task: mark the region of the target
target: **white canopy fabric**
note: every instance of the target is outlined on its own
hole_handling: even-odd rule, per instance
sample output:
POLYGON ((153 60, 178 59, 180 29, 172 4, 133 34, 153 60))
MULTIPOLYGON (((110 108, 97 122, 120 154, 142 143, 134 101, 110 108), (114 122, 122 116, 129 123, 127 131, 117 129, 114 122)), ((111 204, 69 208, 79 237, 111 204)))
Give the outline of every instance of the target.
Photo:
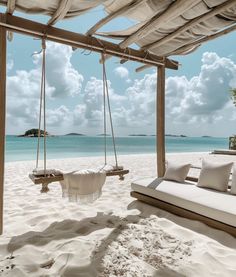
MULTIPOLYGON (((159 46, 152 48, 150 51, 160 56, 168 56, 179 48, 205 36, 210 35, 226 27, 236 23, 236 2, 235 0, 231 7, 224 10, 221 13, 211 17, 210 18, 190 27, 187 31, 182 32, 174 38, 159 46)), ((219 5, 230 1, 222 0, 207 0, 201 1, 195 0, 196 5, 194 5, 182 13, 180 9, 180 15, 166 22, 163 19, 163 24, 159 25, 161 27, 155 28, 146 35, 139 38, 136 42, 140 47, 144 47, 144 46, 157 41, 174 32, 179 28, 183 26, 191 20, 203 15, 219 5)), ((159 1, 151 0, 142 1, 140 5, 124 14, 124 16, 137 21, 137 25, 128 29, 114 32, 101 33, 102 35, 120 39, 124 39, 132 34, 156 14, 160 14, 166 11, 174 1, 170 0, 161 0, 159 1)), ((105 8, 108 13, 112 13, 127 2, 126 0, 119 1, 109 1, 105 3, 105 8)), ((191 48, 181 54, 187 53, 191 48)))
POLYGON ((10 7, 11 5, 15 7, 15 10, 26 13, 35 14, 43 14, 51 16, 53 16, 58 9, 59 6, 63 6, 62 7, 67 9, 67 12, 64 18, 68 18, 80 15, 83 12, 85 12, 92 8, 93 8, 99 5, 105 1, 101 0, 49 0, 0 0, 0 4, 3 5, 10 7))
MULTIPOLYGON (((228 27, 236 25, 236 0, 157 0, 89 0, 43 0, 0 0, 0 4, 7 7, 6 12, 12 13, 16 10, 27 13, 34 14, 43 14, 51 16, 51 20, 47 23, 53 25, 59 20, 78 16, 102 4, 109 16, 114 15, 111 19, 115 18, 117 11, 123 7, 127 7, 122 13, 117 15, 131 19, 135 22, 134 26, 125 30, 104 32, 97 32, 97 35, 101 35, 104 37, 119 39, 124 45, 123 49, 132 43, 136 43, 139 47, 159 56, 169 56, 175 54, 186 54, 192 51, 199 46, 201 42, 192 44, 198 40, 216 33, 223 30, 228 27), (145 31, 138 34, 131 42, 127 44, 122 41, 139 32, 141 27, 145 27, 145 31), (159 16, 162 20, 158 21, 159 16), (217 8, 219 12, 215 12, 217 8)), ((108 27, 110 22, 107 22, 108 27)))

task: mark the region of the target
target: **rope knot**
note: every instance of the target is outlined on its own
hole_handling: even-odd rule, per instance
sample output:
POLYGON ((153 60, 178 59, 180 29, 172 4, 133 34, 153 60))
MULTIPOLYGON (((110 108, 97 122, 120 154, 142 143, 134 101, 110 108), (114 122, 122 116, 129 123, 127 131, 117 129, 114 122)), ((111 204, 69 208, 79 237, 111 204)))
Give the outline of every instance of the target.
POLYGON ((44 37, 42 40, 42 49, 44 49, 45 51, 46 47, 46 39, 44 37))

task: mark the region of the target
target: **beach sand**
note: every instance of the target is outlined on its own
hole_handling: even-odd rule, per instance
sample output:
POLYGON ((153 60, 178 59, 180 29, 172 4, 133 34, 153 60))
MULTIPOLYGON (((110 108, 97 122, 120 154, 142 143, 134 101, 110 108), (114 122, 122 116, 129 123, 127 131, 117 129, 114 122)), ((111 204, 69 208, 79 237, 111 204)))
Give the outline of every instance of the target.
MULTIPOLYGON (((40 186, 32 184, 27 175, 34 166, 34 162, 18 162, 6 163, 4 207, 4 232, 0 239, 0 276, 69 276, 125 276, 129 277, 148 276, 220 276, 236 276, 236 239, 223 232, 209 227, 199 222, 186 219, 179 217, 137 201, 130 197, 130 184, 132 180, 147 176, 156 176, 156 162, 155 155, 148 154, 144 155, 119 156, 120 164, 131 170, 124 181, 119 181, 118 177, 109 177, 104 185, 102 196, 95 202, 91 204, 70 203, 61 197, 61 189, 59 183, 49 184, 50 191, 46 194, 40 194, 40 186)), ((104 161, 100 156, 74 159, 54 160, 48 160, 48 166, 66 171, 97 167, 104 161)), ((197 166, 201 166, 201 159, 205 157, 209 160, 224 161, 235 160, 235 156, 209 155, 205 153, 178 154, 167 155, 168 160, 188 161, 197 166)), ((196 169, 192 174, 197 174, 196 169)))

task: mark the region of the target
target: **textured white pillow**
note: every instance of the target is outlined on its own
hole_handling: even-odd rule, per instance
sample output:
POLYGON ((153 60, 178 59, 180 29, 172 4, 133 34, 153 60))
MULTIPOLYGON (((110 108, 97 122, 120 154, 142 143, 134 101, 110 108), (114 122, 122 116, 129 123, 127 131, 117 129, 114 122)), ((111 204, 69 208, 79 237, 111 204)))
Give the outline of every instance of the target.
POLYGON ((233 172, 232 176, 232 180, 230 193, 233 194, 235 194, 236 196, 236 168, 235 166, 233 172))
POLYGON ((184 182, 186 178, 188 173, 191 166, 191 164, 181 164, 170 162, 167 163, 167 168, 165 174, 163 178, 165 180, 171 180, 179 182, 184 182))
POLYGON ((202 168, 200 174, 197 186, 202 187, 204 187, 214 189, 220 191, 227 191, 230 173, 233 163, 228 163, 220 164, 207 162, 203 160, 202 164, 202 168))

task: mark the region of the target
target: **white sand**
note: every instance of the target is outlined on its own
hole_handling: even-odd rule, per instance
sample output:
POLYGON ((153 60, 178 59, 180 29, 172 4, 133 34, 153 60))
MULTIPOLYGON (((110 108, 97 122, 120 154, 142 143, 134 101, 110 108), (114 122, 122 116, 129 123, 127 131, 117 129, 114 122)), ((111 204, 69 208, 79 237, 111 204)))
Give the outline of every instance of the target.
MULTIPOLYGON (((129 196, 131 180, 145 176, 155 176, 156 164, 154 155, 132 155, 128 156, 120 156, 120 163, 130 169, 130 173, 123 182, 116 177, 108 177, 101 197, 93 204, 83 205, 75 203, 68 203, 67 199, 62 199, 60 186, 56 183, 50 185, 50 192, 46 194, 40 194, 40 186, 33 185, 27 176, 35 164, 32 162, 15 162, 6 164, 4 216, 4 233, 0 238, 0 276, 66 276, 70 277, 77 276, 177 276, 236 276, 236 239, 226 233, 211 228, 199 222, 181 218, 166 212, 139 202, 129 196)), ((95 167, 101 165, 102 158, 90 158, 68 159, 48 162, 49 166, 64 170, 95 167)), ((212 160, 235 160, 235 156, 208 155, 204 153, 169 154, 168 159, 191 161, 195 165, 200 165, 202 156, 212 160)))

